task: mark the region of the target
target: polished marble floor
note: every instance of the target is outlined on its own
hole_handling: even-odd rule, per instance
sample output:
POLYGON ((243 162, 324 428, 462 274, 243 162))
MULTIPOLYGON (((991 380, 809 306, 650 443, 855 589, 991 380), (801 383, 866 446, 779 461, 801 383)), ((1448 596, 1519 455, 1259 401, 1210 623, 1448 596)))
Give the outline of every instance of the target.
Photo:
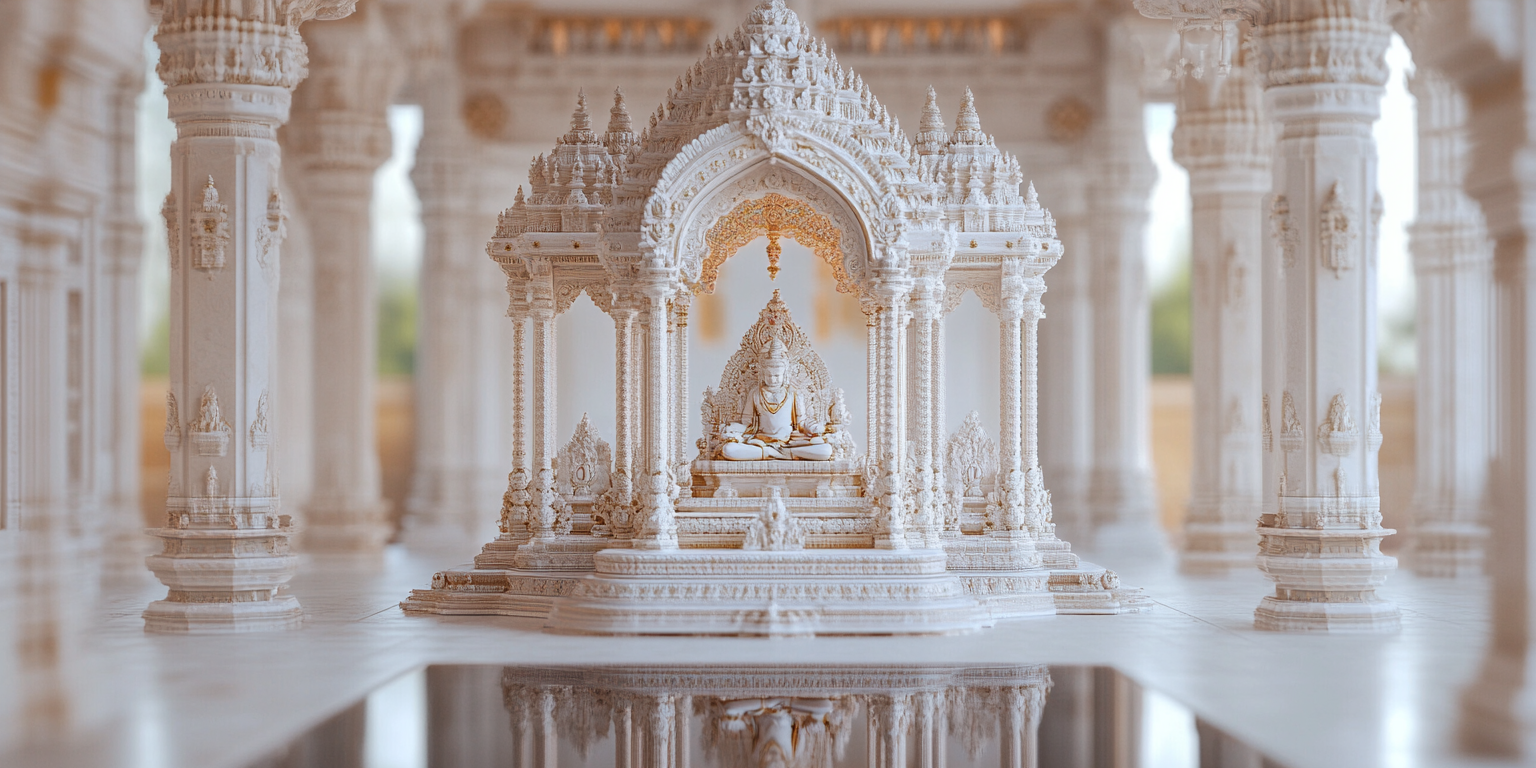
POLYGON ((133 571, 108 580, 89 619, 55 674, 58 696, 45 719, 0 753, 2 766, 165 766, 169 768, 241 768, 388 682, 427 664, 990 663, 1110 666, 1287 766, 1437 766, 1517 764, 1473 759, 1453 751, 1456 693, 1474 672, 1487 635, 1483 583, 1418 580, 1405 572, 1395 575, 1383 593, 1403 607, 1403 632, 1394 636, 1303 636, 1253 631, 1251 613, 1268 584, 1255 571, 1216 579, 1177 575, 1170 561, 1129 562, 1107 554, 1084 554, 1119 571, 1127 583, 1144 587, 1158 605, 1149 615, 1071 616, 1003 624, 987 632, 951 637, 786 639, 606 638, 543 635, 535 622, 507 618, 405 617, 396 603, 437 569, 466 559, 467 552, 411 551, 395 545, 381 560, 311 559, 291 588, 310 614, 304 629, 279 634, 189 637, 145 635, 138 612, 164 590, 133 571))

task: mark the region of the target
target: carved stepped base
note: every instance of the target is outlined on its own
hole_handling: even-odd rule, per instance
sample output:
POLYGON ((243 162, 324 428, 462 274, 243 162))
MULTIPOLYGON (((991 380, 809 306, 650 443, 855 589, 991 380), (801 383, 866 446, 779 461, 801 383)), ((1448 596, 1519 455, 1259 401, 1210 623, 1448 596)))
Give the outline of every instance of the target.
POLYGON ((589 536, 558 535, 540 540, 531 540, 518 547, 513 558, 513 568, 521 570, 546 571, 593 571, 593 557, 595 553, 613 546, 613 542, 608 539, 589 536))
POLYGON ((558 598, 573 591, 582 575, 493 569, 481 569, 466 565, 434 574, 431 588, 412 590, 411 595, 399 604, 405 612, 444 615, 494 615, 546 619, 558 598))
POLYGON ((597 573, 582 580, 572 594, 558 602, 546 628, 558 631, 598 634, 721 635, 775 636, 782 635, 948 634, 982 629, 994 623, 987 611, 966 593, 960 581, 945 570, 945 556, 941 551, 819 550, 772 551, 698 550, 655 552, 612 550, 596 555, 597 573))
POLYGON ((695 460, 692 465, 692 497, 700 498, 768 497, 770 488, 779 488, 787 498, 839 498, 858 497, 862 495, 862 479, 853 460, 824 461, 749 461, 695 460))
POLYGON ((1118 577, 1114 572, 1089 562, 1080 562, 1076 568, 1050 570, 1049 589, 1054 599, 1057 615, 1107 615, 1150 612, 1154 606, 1152 600, 1139 588, 1121 586, 1118 577))
POLYGON ((1260 525, 1261 552, 1258 558, 1258 568, 1276 583, 1275 594, 1264 598, 1254 614, 1257 629, 1280 631, 1389 632, 1399 629, 1401 615, 1397 607, 1379 597, 1375 591, 1397 566, 1396 559, 1380 552, 1380 540, 1396 531, 1382 528, 1279 528, 1260 525))
POLYGON ((289 527, 222 530, 198 529, 158 529, 153 534, 162 540, 163 552, 145 558, 149 568, 169 589, 168 598, 151 603, 143 613, 147 631, 214 633, 288 629, 299 626, 305 616, 296 598, 278 593, 297 569, 298 557, 288 553, 289 527))

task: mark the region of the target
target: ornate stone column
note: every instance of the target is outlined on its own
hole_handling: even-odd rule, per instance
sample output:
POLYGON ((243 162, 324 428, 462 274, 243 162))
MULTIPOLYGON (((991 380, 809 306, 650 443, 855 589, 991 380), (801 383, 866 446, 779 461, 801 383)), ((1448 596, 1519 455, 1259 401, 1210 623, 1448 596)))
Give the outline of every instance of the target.
POLYGON ((992 516, 990 536, 1010 538, 1029 538, 1024 494, 1024 465, 1022 433, 1024 361, 1021 347, 1025 297, 1024 276, 1009 272, 1009 265, 1005 265, 999 306, 1000 340, 1000 416, 998 488, 998 499, 995 505, 989 504, 989 512, 992 516))
POLYGON ((1021 306, 1020 339, 1021 365, 1020 398, 1020 465, 1023 471, 1022 500, 1026 529, 1034 540, 1034 548, 1040 551, 1043 564, 1049 568, 1075 568, 1080 560, 1070 550, 1070 544, 1058 538, 1053 518, 1051 497, 1046 488, 1039 449, 1039 372, 1039 325, 1045 314, 1043 300, 1047 285, 1041 275, 1024 278, 1024 296, 1021 306))
POLYGON ((1091 243, 1093 313, 1094 462, 1088 490, 1096 548, 1143 553, 1161 552, 1166 542, 1159 524, 1149 451, 1150 312, 1144 237, 1150 191, 1157 175, 1146 148, 1140 80, 1140 55, 1124 20, 1111 23, 1105 33, 1104 99, 1097 140, 1098 158, 1088 190, 1089 215, 1095 231, 1091 243))
POLYGON ((932 352, 929 373, 932 383, 932 423, 930 451, 932 492, 936 509, 933 524, 940 538, 957 538, 960 534, 958 520, 959 510, 951 508, 946 466, 947 458, 946 400, 947 396, 946 377, 945 316, 942 300, 946 288, 940 280, 935 288, 939 307, 931 321, 932 352))
POLYGON ((678 292, 672 302, 671 315, 671 337, 669 349, 672 360, 670 379, 673 421, 671 425, 673 474, 680 494, 689 494, 691 483, 691 466, 688 423, 688 312, 693 295, 688 291, 684 290, 678 292))
POLYGON ((872 765, 882 768, 902 768, 908 765, 907 754, 907 737, 913 714, 912 702, 907 694, 891 694, 887 695, 871 695, 866 698, 866 707, 869 714, 871 739, 868 747, 872 765))
POLYGON ((1464 192, 1468 154, 1466 98, 1457 85, 1431 67, 1418 66, 1409 85, 1418 102, 1418 215, 1410 231, 1417 286, 1416 486, 1412 510, 1415 527, 1407 560, 1419 575, 1446 577, 1481 575, 1488 535, 1483 508, 1493 441, 1492 403, 1495 391, 1493 372, 1493 252, 1479 206, 1464 192))
POLYGON ((1260 523, 1259 568, 1277 584, 1255 612, 1255 625, 1263 630, 1392 631, 1398 627, 1398 609, 1375 594, 1397 562, 1380 553, 1380 541, 1394 531, 1382 528, 1376 456, 1382 443, 1376 350, 1377 225, 1381 204, 1376 188, 1377 154, 1371 127, 1377 117, 1387 71, 1383 57, 1390 38, 1385 1, 1339 4, 1317 1, 1284 4, 1258 18, 1253 38, 1266 88, 1266 104, 1279 125, 1270 213, 1270 243, 1264 254, 1264 394, 1270 404, 1267 422, 1274 449, 1264 453, 1264 513, 1260 523))
POLYGON ((547 263, 535 266, 530 311, 532 382, 532 455, 529 506, 526 520, 530 541, 523 547, 539 549, 555 536, 555 507, 559 500, 555 476, 555 463, 558 447, 556 416, 557 382, 557 348, 555 334, 556 311, 553 285, 547 263))
POLYGON ((293 185, 308 218, 314 258, 314 487, 305 509, 304 545, 317 551, 378 552, 393 533, 382 491, 376 440, 377 306, 376 279, 372 262, 370 215, 374 172, 391 154, 391 141, 385 112, 399 82, 400 69, 380 9, 367 5, 355 17, 313 36, 310 81, 295 92, 294 120, 283 136, 296 170, 293 185))
POLYGON ((645 478, 640 483, 641 517, 631 545, 637 549, 668 550, 677 548, 677 530, 672 499, 677 487, 671 476, 670 439, 669 432, 674 411, 670 393, 672 384, 669 380, 670 360, 667 349, 669 304, 675 289, 670 275, 653 277, 643 284, 646 320, 645 368, 647 437, 649 448, 645 478))
POLYGON ((639 433, 636 413, 638 382, 641 372, 637 357, 637 302, 633 296, 616 295, 611 312, 615 325, 615 434, 614 469, 605 506, 616 540, 629 540, 634 534, 635 495, 637 488, 634 478, 639 467, 633 446, 639 433))
POLYGON ((1012 686, 1000 691, 1002 697, 1000 765, 1004 768, 1034 768, 1039 765, 1038 732, 1047 692, 1039 686, 1012 686))
POLYGON ((287 119, 291 90, 305 75, 305 47, 297 27, 308 18, 338 18, 351 12, 352 0, 250 4, 248 13, 236 14, 225 5, 166 4, 155 36, 162 54, 157 71, 166 85, 170 116, 179 132, 172 150, 172 189, 164 205, 171 243, 171 380, 165 442, 172 456, 166 527, 154 532, 163 542, 163 552, 148 559, 149 568, 171 589, 168 598, 151 604, 144 613, 147 629, 165 631, 233 631, 295 627, 303 616, 296 599, 278 592, 292 575, 298 559, 288 553, 291 527, 280 509, 270 443, 279 232, 268 205, 277 186, 280 154, 275 131, 287 119))
POLYGON ((923 280, 913 292, 912 306, 913 350, 909 375, 915 408, 912 436, 915 466, 908 469, 916 475, 916 498, 912 500, 918 523, 918 543, 925 548, 940 547, 939 535, 942 524, 940 508, 944 493, 935 484, 936 466, 942 463, 935 451, 940 442, 934 438, 940 430, 937 425, 936 383, 933 374, 935 367, 935 324, 942 313, 942 280, 932 277, 923 280))
POLYGON ((1264 240, 1263 205, 1271 184, 1272 140, 1269 120, 1262 108, 1262 90, 1250 71, 1238 67, 1228 77, 1186 75, 1181 79, 1173 157, 1189 171, 1192 209, 1192 343, 1194 464, 1180 563, 1184 571, 1207 572, 1252 566, 1256 540, 1252 522, 1260 515, 1262 428, 1260 353, 1262 336, 1261 259, 1264 240))
POLYGON ((1529 159, 1536 155, 1536 120, 1529 107, 1536 99, 1536 14, 1516 2, 1475 3, 1461 0, 1422 4, 1416 26, 1430 32, 1414 50, 1416 61, 1445 74, 1468 95, 1467 133, 1471 149, 1465 191, 1481 205, 1492 240, 1495 319, 1496 400, 1493 409, 1498 421, 1494 454, 1487 480, 1489 543, 1485 564, 1492 584, 1492 628, 1490 644, 1476 679, 1462 694, 1460 724, 1462 746, 1471 751, 1530 757, 1536 749, 1536 599, 1536 475, 1536 343, 1536 226, 1529 213, 1536 209, 1536 176, 1529 159))
POLYGON ((878 457, 870 476, 866 476, 866 492, 873 496, 877 505, 875 543, 876 549, 908 549, 906 522, 903 513, 906 508, 902 464, 905 429, 901 419, 900 355, 904 340, 903 307, 910 287, 904 282, 886 281, 878 284, 872 291, 874 325, 875 411, 876 434, 868 449, 870 455, 878 457))

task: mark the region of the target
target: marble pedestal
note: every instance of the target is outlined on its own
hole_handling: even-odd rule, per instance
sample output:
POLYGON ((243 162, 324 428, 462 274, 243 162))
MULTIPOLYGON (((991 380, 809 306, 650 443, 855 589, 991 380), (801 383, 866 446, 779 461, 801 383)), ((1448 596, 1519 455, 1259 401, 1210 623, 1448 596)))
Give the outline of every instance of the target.
POLYGON ((1375 591, 1398 566, 1395 558, 1380 553, 1380 540, 1396 531, 1389 529, 1300 529, 1259 527, 1263 547, 1258 558, 1259 569, 1276 583, 1275 594, 1264 597, 1254 614, 1257 629, 1283 631, 1366 632, 1396 631, 1399 627, 1400 613, 1396 606, 1379 597, 1375 591))
POLYGON ((673 551, 605 550, 594 557, 596 570, 555 606, 546 628, 555 631, 600 634, 725 635, 948 634, 990 627, 991 617, 945 567, 945 554, 936 550, 817 550, 757 551, 700 549, 673 551))

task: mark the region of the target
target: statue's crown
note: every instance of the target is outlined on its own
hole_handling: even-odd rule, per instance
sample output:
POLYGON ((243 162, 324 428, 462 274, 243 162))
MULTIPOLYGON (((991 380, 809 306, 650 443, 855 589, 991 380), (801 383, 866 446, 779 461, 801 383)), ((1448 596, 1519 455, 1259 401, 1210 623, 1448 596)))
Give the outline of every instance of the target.
POLYGON ((757 361, 759 367, 764 368, 776 365, 783 365, 788 363, 789 357, 787 347, 776 335, 762 350, 757 361))

